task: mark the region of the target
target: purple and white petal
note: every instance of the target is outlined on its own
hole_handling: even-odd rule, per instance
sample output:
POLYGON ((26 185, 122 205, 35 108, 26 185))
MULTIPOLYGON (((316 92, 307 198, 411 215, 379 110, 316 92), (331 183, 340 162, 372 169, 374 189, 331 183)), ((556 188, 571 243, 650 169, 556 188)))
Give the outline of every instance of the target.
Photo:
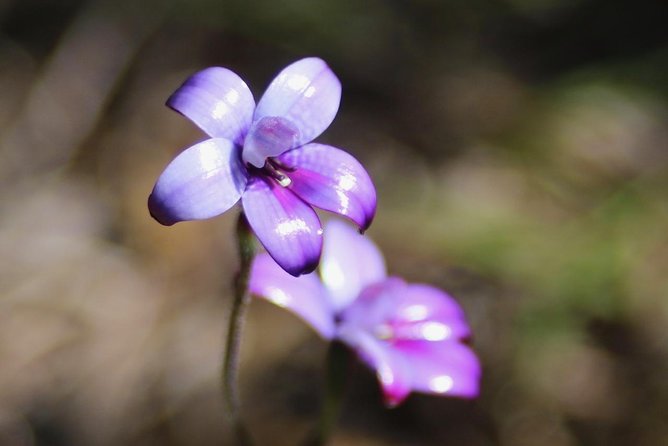
POLYGON ((340 221, 332 220, 325 227, 326 234, 320 270, 321 278, 332 300, 331 304, 336 311, 340 311, 349 306, 367 286, 385 279, 386 275, 386 269, 384 260, 380 252, 371 240, 361 235, 350 226, 340 221))
POLYGON ((394 351, 402 355, 406 362, 410 367, 412 389, 420 392, 467 398, 477 397, 480 389, 481 366, 477 357, 467 345, 453 341, 430 342, 426 341, 402 341, 391 344, 394 351))
POLYGON ((309 274, 298 277, 293 277, 280 268, 268 254, 259 254, 253 261, 249 283, 249 291, 254 295, 267 300, 279 306, 287 309, 300 317, 310 325, 325 339, 330 340, 334 335, 335 328, 334 321, 334 314, 325 295, 326 292, 316 274, 309 274))
POLYGON ((457 320, 440 321, 438 320, 429 320, 413 322, 399 321, 396 320, 384 326, 387 327, 388 335, 397 340, 422 340, 431 341, 460 340, 470 336, 470 329, 465 321, 457 320))
POLYGON ((167 167, 159 177, 149 198, 148 204, 151 215, 163 225, 171 225, 179 221, 204 219, 216 216, 227 210, 237 202, 246 186, 246 171, 239 159, 238 150, 232 142, 226 139, 216 138, 207 140, 190 147, 177 156, 167 167))
POLYGON ((393 324, 397 337, 403 339, 424 339, 428 340, 463 339, 470 337, 471 331, 462 308, 450 295, 435 287, 423 284, 409 284, 401 294, 395 308, 395 313, 393 317, 393 324))
POLYGON ((263 117, 253 123, 244 143, 242 154, 244 162, 250 163, 256 167, 261 168, 265 165, 266 158, 279 155, 293 147, 300 131, 288 120, 280 117, 263 117))
MULTIPOLYGON (((392 337, 391 328, 392 319, 396 313, 397 304, 406 288, 406 283, 398 277, 383 278, 363 287, 361 292, 340 312, 340 317, 345 323, 374 334, 379 338, 388 339, 392 337)), ((325 237, 325 253, 322 264, 324 264, 326 257, 328 237, 325 237)))
POLYGON ((238 145, 242 145, 246 134, 251 124, 255 106, 253 95, 243 80, 233 72, 225 68, 219 67, 210 67, 192 75, 171 95, 167 102, 168 106, 187 117, 210 136, 229 139, 238 145))
POLYGON ((429 341, 460 340, 470 336, 470 329, 458 305, 450 297, 450 301, 444 298, 448 296, 438 289, 424 285, 408 285, 401 278, 391 277, 364 288, 357 299, 352 302, 343 312, 341 316, 348 322, 376 334, 379 338, 395 340, 425 340, 429 341))
POLYGON ((369 227, 376 211, 376 193, 375 188, 368 174, 362 165, 352 156, 343 150, 327 145, 311 143, 287 152, 278 158, 280 164, 285 167, 291 180, 290 189, 305 201, 316 207, 339 214, 352 220, 363 231, 369 227))
POLYGON ((255 111, 254 120, 267 116, 283 117, 294 123, 301 133, 296 143, 295 147, 302 145, 311 141, 321 134, 332 122, 339 108, 341 95, 341 83, 324 61, 318 58, 310 57, 295 62, 283 69, 273 80, 260 100, 255 111))
POLYGON ((271 180, 260 177, 251 177, 242 198, 242 203, 245 214, 251 227, 261 243, 272 257, 285 271, 294 276, 312 272, 318 265, 322 249, 322 229, 320 221, 314 210, 290 191, 271 180))
POLYGON ((411 372, 403 358, 391 349, 390 345, 382 342, 367 332, 344 323, 339 329, 337 337, 357 352, 359 358, 375 371, 381 386, 386 404, 390 407, 395 407, 407 397, 411 390, 412 379, 411 372))

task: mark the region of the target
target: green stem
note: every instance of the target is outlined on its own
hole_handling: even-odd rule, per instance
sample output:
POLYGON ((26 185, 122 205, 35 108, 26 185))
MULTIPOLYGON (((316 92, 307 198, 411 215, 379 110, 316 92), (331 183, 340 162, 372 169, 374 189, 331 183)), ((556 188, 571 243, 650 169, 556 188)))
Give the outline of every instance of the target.
POLYGON ((241 419, 239 412, 239 402, 237 382, 237 377, 241 336, 246 311, 250 297, 248 290, 248 284, 252 262, 255 254, 255 246, 252 233, 245 216, 242 211, 239 216, 236 230, 237 246, 240 259, 240 268, 234 280, 234 298, 231 310, 226 340, 223 365, 221 376, 223 395, 223 401, 238 444, 242 446, 247 446, 251 444, 250 436, 241 419))
POLYGON ((330 345, 327 355, 326 363, 326 378, 324 396, 321 410, 319 423, 316 432, 308 438, 304 445, 308 446, 324 446, 327 442, 336 423, 339 417, 349 373, 350 357, 351 354, 344 344, 334 340, 330 345))

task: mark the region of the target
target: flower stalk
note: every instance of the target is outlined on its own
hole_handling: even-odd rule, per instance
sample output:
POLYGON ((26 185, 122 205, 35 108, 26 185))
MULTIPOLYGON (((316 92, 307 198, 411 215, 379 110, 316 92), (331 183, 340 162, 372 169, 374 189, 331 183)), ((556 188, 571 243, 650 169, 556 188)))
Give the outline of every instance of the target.
POLYGON ((240 260, 240 266, 233 283, 234 294, 226 338, 223 364, 221 376, 224 406, 233 429, 237 442, 241 446, 249 446, 251 442, 250 435, 242 422, 239 410, 240 405, 237 385, 239 354, 244 319, 250 297, 248 286, 250 271, 255 252, 255 246, 252 233, 245 215, 241 212, 237 221, 236 234, 237 247, 240 260))
POLYGON ((329 347, 327 355, 326 369, 326 378, 324 395, 316 439, 314 445, 324 446, 327 442, 339 417, 348 380, 351 361, 351 356, 349 351, 343 343, 339 342, 332 342, 329 347))

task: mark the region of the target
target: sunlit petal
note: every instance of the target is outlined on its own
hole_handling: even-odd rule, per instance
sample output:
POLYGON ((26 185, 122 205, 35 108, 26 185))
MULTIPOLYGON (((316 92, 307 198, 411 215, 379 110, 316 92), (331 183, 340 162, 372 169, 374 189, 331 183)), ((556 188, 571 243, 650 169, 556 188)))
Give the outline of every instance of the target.
POLYGON ((312 57, 299 60, 282 70, 271 83, 257 105, 254 118, 256 120, 266 116, 282 117, 292 122, 299 131, 299 137, 295 142, 295 147, 308 143, 321 134, 332 122, 339 108, 341 93, 341 83, 323 60, 312 57))
POLYGON ((376 193, 375 188, 368 174, 362 165, 352 156, 346 152, 331 146, 312 143, 287 152, 279 157, 280 163, 286 167, 292 182, 290 189, 307 202, 319 208, 339 214, 353 220, 363 232, 369 227, 376 211, 376 193))
POLYGON ((253 95, 243 80, 233 72, 225 68, 219 67, 211 67, 194 74, 185 81, 170 97, 167 102, 168 106, 187 117, 210 136, 225 138, 241 145, 251 123, 255 105, 253 95))
POLYGON ((393 343, 394 350, 402 356, 410 366, 411 374, 411 387, 415 391, 468 398, 478 397, 480 384, 481 368, 478 359, 471 349, 466 345, 459 342, 451 341, 430 342, 426 341, 405 341, 393 343))
POLYGON ((242 197, 243 208, 251 227, 267 251, 284 270, 294 276, 312 272, 317 267, 322 249, 322 229, 321 224, 314 210, 290 191, 269 179, 255 177, 250 180, 242 197))
POLYGON ((303 319, 310 325, 325 339, 331 339, 334 334, 334 314, 329 305, 325 290, 316 274, 307 274, 296 278, 290 275, 277 265, 275 261, 267 254, 260 254, 254 259, 250 277, 249 289, 255 296, 263 298, 294 313, 303 319))
POLYGON ((185 150, 172 161, 158 179, 149 198, 149 209, 153 217, 161 223, 167 225, 186 220, 206 219, 220 214, 234 205, 239 199, 246 185, 246 172, 239 160, 238 150, 232 142, 225 139, 217 138, 204 141, 185 150))
POLYGON ((406 331, 405 337, 409 339, 409 332, 422 333, 425 339, 438 337, 437 330, 446 336, 442 339, 464 339, 470 336, 470 329, 463 310, 456 300, 443 291, 433 286, 422 284, 409 284, 397 304, 394 322, 398 327, 403 327, 406 331))
MULTIPOLYGON (((364 286, 355 299, 347 303, 341 313, 341 318, 349 324, 354 325, 385 339, 393 337, 393 329, 391 325, 396 314, 397 304, 400 300, 401 294, 406 288, 406 283, 398 277, 385 278, 384 275, 369 285, 364 286)), ((328 246, 329 240, 327 236, 325 250, 328 246)), ((323 262, 328 256, 326 250, 323 262)))
POLYGON ((333 307, 339 311, 349 306, 359 295, 366 286, 383 280, 386 276, 386 269, 384 260, 379 250, 369 238, 361 235, 350 226, 341 221, 332 220, 327 223, 325 230, 326 235, 324 243, 323 257, 321 262, 320 271, 323 282, 329 291, 333 307))

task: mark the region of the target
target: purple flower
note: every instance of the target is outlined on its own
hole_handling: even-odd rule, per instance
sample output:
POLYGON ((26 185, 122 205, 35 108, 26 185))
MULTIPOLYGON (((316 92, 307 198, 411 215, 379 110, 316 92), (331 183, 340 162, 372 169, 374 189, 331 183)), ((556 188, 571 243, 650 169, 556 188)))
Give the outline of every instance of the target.
POLYGON ((208 68, 193 75, 168 99, 167 105, 191 120, 211 137, 186 149, 171 162, 160 176, 149 198, 149 208, 152 216, 161 224, 170 225, 179 221, 211 218, 224 212, 240 201, 250 226, 268 252, 283 269, 294 276, 313 271, 318 264, 322 248, 322 226, 313 206, 340 214, 354 221, 362 231, 369 227, 375 213, 376 203, 375 189, 366 171, 357 160, 347 153, 335 147, 310 142, 325 130, 333 120, 339 107, 341 92, 340 82, 323 60, 316 58, 305 58, 286 67, 273 80, 256 106, 251 92, 242 79, 230 70, 219 67, 208 68))
POLYGON ((383 257, 373 243, 341 222, 332 221, 328 224, 319 276, 310 274, 295 278, 285 273, 265 254, 256 257, 252 268, 249 288, 253 295, 266 299, 297 314, 327 340, 338 339, 354 349, 360 358, 376 371, 388 405, 395 406, 404 400, 411 391, 470 398, 478 396, 481 370, 478 359, 469 347, 462 342, 471 335, 463 311, 453 298, 442 291, 429 285, 409 284, 397 277, 387 277, 383 257))

